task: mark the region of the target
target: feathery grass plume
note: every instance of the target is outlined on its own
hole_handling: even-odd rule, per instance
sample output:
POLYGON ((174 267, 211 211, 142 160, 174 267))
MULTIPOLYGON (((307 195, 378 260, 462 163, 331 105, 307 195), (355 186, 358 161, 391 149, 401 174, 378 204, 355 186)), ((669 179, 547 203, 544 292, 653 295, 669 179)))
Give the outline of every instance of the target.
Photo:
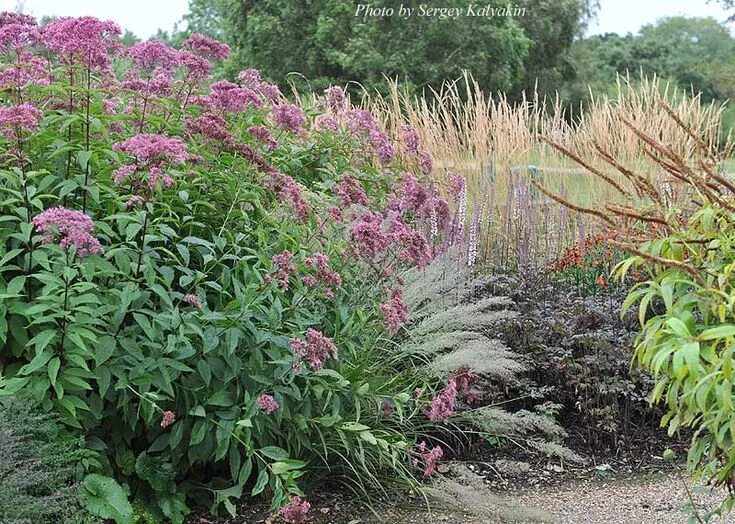
POLYGON ((469 367, 478 373, 507 382, 511 381, 526 368, 519 362, 518 356, 498 340, 491 340, 486 338, 482 340, 476 340, 460 345, 455 349, 439 357, 430 366, 442 375, 465 366, 469 367))

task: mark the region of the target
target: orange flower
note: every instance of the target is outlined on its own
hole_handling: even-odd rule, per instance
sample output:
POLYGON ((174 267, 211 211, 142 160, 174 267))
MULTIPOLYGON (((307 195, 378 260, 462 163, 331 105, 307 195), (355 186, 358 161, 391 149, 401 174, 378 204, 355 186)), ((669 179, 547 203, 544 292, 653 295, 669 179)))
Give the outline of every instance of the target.
POLYGON ((602 289, 606 289, 608 287, 608 283, 605 278, 601 275, 599 275, 596 280, 597 285, 602 289))

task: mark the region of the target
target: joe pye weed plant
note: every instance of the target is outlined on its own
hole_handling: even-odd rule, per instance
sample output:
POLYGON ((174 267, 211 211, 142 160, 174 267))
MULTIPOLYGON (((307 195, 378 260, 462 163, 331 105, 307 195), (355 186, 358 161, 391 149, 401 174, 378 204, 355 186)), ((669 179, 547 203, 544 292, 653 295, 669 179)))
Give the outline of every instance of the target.
POLYGON ((228 58, 228 46, 195 34, 178 50, 153 40, 122 49, 117 25, 92 18, 59 18, 42 27, 26 15, 0 13, 0 136, 0 395, 29 394, 87 440, 87 447, 97 453, 84 460, 83 495, 92 514, 124 523, 135 521, 131 500, 155 518, 181 522, 192 501, 235 513, 235 498, 266 493, 288 522, 301 522, 309 508, 298 483, 306 473, 335 470, 359 489, 385 488, 385 474, 409 487, 434 467, 443 450, 420 437, 432 429, 428 417, 431 395, 446 385, 416 370, 422 364, 394 351, 390 336, 399 336, 409 314, 402 297, 401 269, 425 266, 444 243, 452 221, 448 206, 424 180, 433 168, 430 156, 414 141, 395 141, 383 132, 370 113, 351 107, 341 88, 332 88, 307 112, 289 103, 254 70, 242 71, 237 82, 210 80, 211 62, 228 58))

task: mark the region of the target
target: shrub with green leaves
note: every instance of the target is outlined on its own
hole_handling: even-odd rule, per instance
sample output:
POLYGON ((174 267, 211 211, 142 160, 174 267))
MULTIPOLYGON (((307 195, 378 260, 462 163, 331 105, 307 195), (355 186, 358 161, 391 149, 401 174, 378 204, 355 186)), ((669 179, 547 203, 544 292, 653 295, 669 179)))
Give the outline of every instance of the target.
POLYGON ((44 524, 89 524, 99 521, 84 511, 82 495, 76 479, 84 464, 91 464, 95 457, 85 449, 83 439, 70 434, 51 415, 39 413, 37 407, 27 398, 0 399, 0 522, 7 524, 23 523, 44 524))
POLYGON ((178 50, 152 40, 122 50, 116 24, 89 18, 59 18, 40 28, 30 16, 0 14, 1 91, 0 120, 0 395, 31 394, 48 410, 87 437, 87 445, 102 458, 99 467, 90 464, 82 486, 89 509, 100 517, 131 523, 141 503, 151 516, 181 522, 192 500, 235 513, 233 499, 267 492, 277 509, 301 492, 298 482, 305 473, 343 473, 360 487, 383 487, 385 475, 415 486, 416 436, 427 428, 425 401, 409 394, 418 386, 428 393, 440 386, 416 371, 417 363, 394 356, 388 338, 400 332, 407 317, 398 270, 426 264, 452 224, 446 203, 421 180, 433 167, 409 132, 403 142, 387 137, 370 113, 351 107, 342 89, 332 88, 307 112, 289 103, 253 69, 241 72, 238 83, 209 80, 210 61, 226 58, 228 46, 195 34, 178 50))

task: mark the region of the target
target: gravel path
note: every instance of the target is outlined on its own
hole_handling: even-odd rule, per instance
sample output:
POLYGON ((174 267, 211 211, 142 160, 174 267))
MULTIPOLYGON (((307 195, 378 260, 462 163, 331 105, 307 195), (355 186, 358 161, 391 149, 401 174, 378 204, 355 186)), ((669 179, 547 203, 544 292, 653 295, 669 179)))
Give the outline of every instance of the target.
MULTIPOLYGON (((541 488, 519 493, 512 498, 517 500, 520 505, 539 508, 549 513, 555 519, 546 521, 562 524, 650 524, 685 524, 690 513, 683 508, 687 503, 688 497, 684 482, 689 482, 683 474, 669 472, 653 474, 646 477, 621 480, 598 480, 582 482, 553 488, 541 488)), ((726 494, 721 488, 705 493, 694 493, 695 504, 702 516, 709 509, 715 507, 726 494)), ((735 523, 735 515, 722 520, 713 519, 709 522, 725 523, 735 523)))

